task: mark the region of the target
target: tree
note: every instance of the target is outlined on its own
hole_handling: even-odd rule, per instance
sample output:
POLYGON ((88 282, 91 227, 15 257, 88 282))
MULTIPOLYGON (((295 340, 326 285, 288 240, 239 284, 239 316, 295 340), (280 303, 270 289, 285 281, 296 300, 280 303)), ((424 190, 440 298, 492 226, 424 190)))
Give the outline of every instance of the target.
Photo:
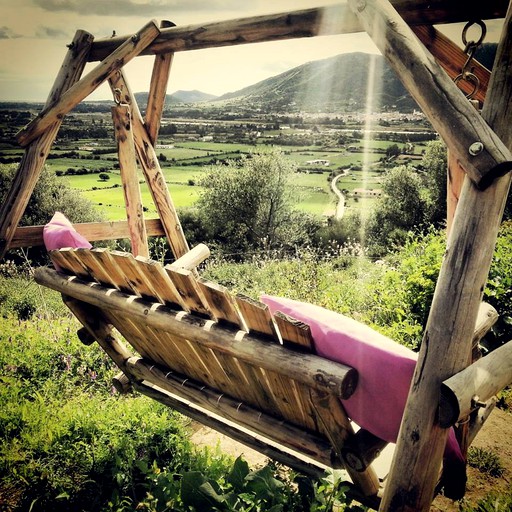
POLYGON ((106 173, 102 172, 103 173, 100 173, 98 177, 99 177, 100 180, 105 182, 106 181, 110 180, 110 175, 106 173))
POLYGON ((427 144, 421 163, 421 167, 425 174, 426 185, 430 199, 430 211, 428 215, 429 222, 438 227, 444 224, 446 220, 447 208, 446 204, 447 200, 447 150, 445 144, 441 141, 430 141, 427 144))
POLYGON ((226 252, 240 254, 250 250, 265 248, 288 247, 308 241, 317 224, 306 215, 293 210, 292 205, 297 199, 297 192, 291 183, 296 166, 277 151, 264 153, 255 153, 236 162, 232 161, 212 167, 200 183, 204 188, 198 203, 198 210, 210 235, 226 252))
POLYGON ((387 251, 391 246, 403 245, 409 231, 419 231, 426 223, 428 219, 430 200, 422 178, 415 169, 409 166, 398 166, 388 173, 383 184, 383 195, 369 219, 367 225, 367 241, 373 253, 381 255, 387 251))
POLYGON ((400 156, 401 151, 398 145, 397 144, 393 144, 389 146, 388 146, 386 150, 386 157, 388 158, 397 157, 399 154, 400 156))

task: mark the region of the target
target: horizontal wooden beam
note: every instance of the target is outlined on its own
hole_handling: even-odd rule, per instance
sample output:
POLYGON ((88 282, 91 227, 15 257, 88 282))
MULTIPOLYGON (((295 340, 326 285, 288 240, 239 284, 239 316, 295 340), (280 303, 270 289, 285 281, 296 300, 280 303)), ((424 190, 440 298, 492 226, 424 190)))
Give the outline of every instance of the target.
POLYGON ((349 398, 357 388, 358 371, 345 365, 331 361, 315 355, 301 353, 286 349, 277 344, 265 342, 249 333, 220 324, 160 305, 151 303, 117 291, 81 281, 74 276, 66 276, 46 267, 37 268, 33 276, 38 283, 107 311, 111 309, 121 312, 135 322, 139 321, 148 326, 191 340, 201 346, 236 358, 240 360, 283 375, 315 389, 331 393, 341 398, 349 398))
POLYGON ((442 427, 447 427, 453 425, 460 419, 469 415, 472 410, 481 405, 512 382, 512 340, 443 382, 441 389, 441 399, 439 409, 439 422, 442 427))
MULTIPOLYGON (((130 238, 129 226, 127 221, 108 221, 104 222, 84 223, 73 224, 73 228, 90 242, 105 240, 126 239, 130 238)), ((44 246, 43 233, 44 226, 40 225, 38 226, 32 226, 18 227, 15 231, 14 236, 8 248, 15 248, 35 246, 44 246)), ((145 221, 146 229, 148 236, 166 236, 160 219, 150 219, 145 221)))
POLYGON ((139 392, 169 407, 206 426, 224 434, 233 439, 267 456, 268 457, 296 470, 318 478, 323 476, 327 467, 316 464, 313 462, 308 462, 299 454, 294 454, 290 451, 285 451, 283 447, 275 446, 234 424, 225 422, 222 417, 209 414, 199 408, 193 407, 191 403, 182 401, 175 396, 159 387, 150 384, 142 383, 134 383, 134 389, 139 392))
MULTIPOLYGON (((326 35, 355 33, 365 31, 357 19, 345 3, 331 6, 287 12, 263 16, 248 17, 226 21, 167 28, 162 30, 158 38, 141 53, 141 55, 165 53, 236 45, 326 35)), ((475 2, 470 9, 464 0, 423 0, 419 1, 407 0, 392 0, 392 4, 410 25, 423 24, 441 24, 467 21, 469 16, 476 18, 492 19, 505 17, 508 0, 496 0, 484 2, 475 2)), ((125 35, 95 41, 89 56, 90 61, 102 60, 131 36, 125 35)))

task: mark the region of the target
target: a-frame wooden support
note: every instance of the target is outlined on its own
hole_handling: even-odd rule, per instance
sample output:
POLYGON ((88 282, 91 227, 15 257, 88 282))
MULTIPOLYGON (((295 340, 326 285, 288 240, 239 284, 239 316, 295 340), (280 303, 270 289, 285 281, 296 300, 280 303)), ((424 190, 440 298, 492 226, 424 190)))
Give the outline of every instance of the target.
MULTIPOLYGON (((468 366, 474 329, 498 231, 511 182, 512 156, 512 128, 508 120, 512 96, 512 77, 508 60, 512 52, 511 13, 508 9, 495 65, 490 80, 481 117, 450 79, 466 56, 431 28, 410 28, 422 23, 463 21, 459 1, 349 0, 348 5, 339 6, 343 21, 335 33, 347 33, 365 30, 388 60, 467 174, 465 179, 424 336, 391 470, 380 510, 428 511, 433 497, 447 433, 446 424, 440 425, 438 410, 442 383, 468 366), (439 62, 434 59, 417 37, 432 49, 439 62)), ((173 51, 318 35, 322 10, 312 9, 290 13, 182 28, 172 27, 159 30, 152 21, 135 36, 114 38, 93 44, 91 35, 78 32, 43 112, 19 134, 18 141, 27 148, 13 187, 0 211, 0 258, 10 246, 17 226, 64 115, 103 81, 108 80, 118 103, 128 105, 122 115, 129 116, 134 149, 160 215, 163 228, 177 258, 188 249, 154 149, 173 51), (145 52, 156 54, 146 120, 142 118, 121 68, 127 60, 145 52), (79 81, 85 62, 102 59, 101 64, 79 81)), ((476 4, 474 16, 494 18, 504 15, 509 2, 500 1, 476 4)), ((481 84, 489 79, 487 71, 477 66, 481 84)), ((134 162, 131 154, 126 162, 134 162)))
POLYGON ((471 339, 488 273, 499 227, 511 181, 511 173, 495 178, 485 191, 479 190, 488 175, 500 162, 470 160, 473 155, 472 145, 479 142, 480 156, 496 141, 496 155, 510 171, 511 156, 506 146, 512 146, 512 132, 506 115, 512 98, 512 82, 508 62, 512 49, 512 34, 509 29, 511 10, 507 16, 481 120, 473 108, 418 44, 411 30, 386 0, 348 1, 373 40, 392 65, 425 112, 468 172, 464 185, 437 285, 392 464, 380 511, 410 511, 429 510, 434 493, 448 431, 439 425, 438 412, 440 388, 443 381, 467 367, 471 351, 471 339), (446 120, 458 120, 456 134, 447 133, 448 123, 436 123, 446 107, 446 120), (459 132, 459 128, 468 129, 467 138, 459 132), (469 166, 474 166, 476 172, 469 172, 469 166))

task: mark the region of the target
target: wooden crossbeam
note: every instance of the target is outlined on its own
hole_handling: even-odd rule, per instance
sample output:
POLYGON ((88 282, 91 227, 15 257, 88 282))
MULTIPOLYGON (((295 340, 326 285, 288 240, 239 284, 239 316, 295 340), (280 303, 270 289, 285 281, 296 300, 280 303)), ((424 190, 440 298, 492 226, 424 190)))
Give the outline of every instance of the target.
MULTIPOLYGON (((364 28, 347 5, 341 4, 262 16, 242 18, 223 22, 206 23, 163 29, 160 35, 142 54, 153 54, 201 49, 261 42, 283 40, 333 34, 343 34, 363 32, 364 28)), ((462 22, 466 22, 468 17, 468 4, 463 0, 392 0, 392 4, 410 25, 438 24, 462 22)), ((509 0, 490 0, 485 2, 472 2, 470 15, 480 19, 504 18, 509 0)), ((130 37, 125 35, 96 41, 89 57, 90 61, 101 60, 130 37)))
MULTIPOLYGON (((126 239, 130 237, 129 225, 127 221, 106 221, 104 222, 78 223, 73 225, 77 232, 86 238, 89 242, 104 240, 126 239)), ((30 246, 44 246, 43 233, 44 226, 40 225, 38 226, 27 226, 17 227, 8 248, 16 248, 30 246)), ((148 236, 166 236, 160 219, 145 219, 146 232, 148 236)))

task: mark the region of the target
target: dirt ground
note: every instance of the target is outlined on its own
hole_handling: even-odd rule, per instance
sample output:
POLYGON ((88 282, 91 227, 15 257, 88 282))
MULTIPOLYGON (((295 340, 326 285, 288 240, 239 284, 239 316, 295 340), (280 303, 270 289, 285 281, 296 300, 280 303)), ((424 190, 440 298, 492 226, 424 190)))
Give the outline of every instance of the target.
MULTIPOLYGON (((496 408, 492 413, 477 436, 472 446, 490 450, 497 454, 502 465, 505 469, 504 475, 498 478, 494 478, 471 467, 467 468, 468 480, 465 501, 474 504, 480 499, 492 492, 512 490, 512 414, 496 408)), ((206 427, 196 425, 192 437, 194 443, 201 446, 219 447, 224 452, 236 456, 242 454, 252 468, 265 464, 266 458, 259 453, 235 441, 206 427)), ((439 495, 434 501, 431 510, 437 512, 459 512, 459 503, 447 499, 439 495)))

